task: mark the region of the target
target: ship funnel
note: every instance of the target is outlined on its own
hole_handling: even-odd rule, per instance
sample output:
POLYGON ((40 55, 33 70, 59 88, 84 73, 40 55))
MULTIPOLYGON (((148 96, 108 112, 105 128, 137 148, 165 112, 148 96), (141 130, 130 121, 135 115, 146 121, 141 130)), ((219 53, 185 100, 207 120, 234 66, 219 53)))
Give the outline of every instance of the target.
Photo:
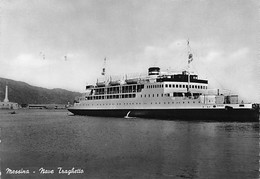
POLYGON ((158 67, 150 67, 148 70, 148 75, 151 76, 158 76, 160 72, 160 68, 158 67))
POLYGON ((9 102, 8 97, 8 86, 6 86, 5 95, 4 103, 5 102, 9 102))

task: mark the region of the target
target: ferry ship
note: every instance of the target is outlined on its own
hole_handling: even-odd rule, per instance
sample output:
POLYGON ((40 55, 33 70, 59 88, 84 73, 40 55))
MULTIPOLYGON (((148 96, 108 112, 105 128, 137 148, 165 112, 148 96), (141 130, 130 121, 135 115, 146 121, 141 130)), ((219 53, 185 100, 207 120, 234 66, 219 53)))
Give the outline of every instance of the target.
MULTIPOLYGON (((247 103, 239 102, 238 95, 231 94, 219 89, 215 90, 208 89, 208 80, 199 78, 197 74, 192 74, 189 70, 189 65, 193 60, 193 56, 190 50, 188 52, 188 69, 178 73, 162 73, 158 66, 149 67, 147 77, 131 78, 120 81, 110 79, 102 81, 97 81, 96 85, 87 85, 85 93, 75 101, 74 105, 67 109, 71 112, 76 115, 102 116, 109 117, 132 117, 151 118, 173 120, 192 120, 215 121, 230 121, 253 122, 259 122, 259 104, 247 103)), ((102 75, 105 75, 105 68, 103 68, 102 75)))

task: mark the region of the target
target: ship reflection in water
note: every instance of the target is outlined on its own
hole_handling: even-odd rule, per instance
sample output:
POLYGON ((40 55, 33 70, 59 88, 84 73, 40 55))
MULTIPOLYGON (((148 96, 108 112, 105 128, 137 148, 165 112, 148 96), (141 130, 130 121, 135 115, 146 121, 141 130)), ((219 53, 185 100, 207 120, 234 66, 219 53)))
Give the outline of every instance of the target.
MULTIPOLYGON (((81 168, 85 172, 82 174, 71 174, 70 178, 191 178, 258 178, 259 132, 259 123, 251 123, 201 122, 151 120, 136 118, 110 118, 79 116, 68 115, 67 111, 41 110, 19 110, 17 115, 11 115, 3 111, 0 114, 1 136, 1 163, 2 174, 5 175, 5 169, 10 168, 15 169, 20 168, 34 170, 42 168, 56 169, 57 167, 72 168, 81 168)), ((64 178, 64 175, 53 174, 49 174, 48 178, 64 178)))

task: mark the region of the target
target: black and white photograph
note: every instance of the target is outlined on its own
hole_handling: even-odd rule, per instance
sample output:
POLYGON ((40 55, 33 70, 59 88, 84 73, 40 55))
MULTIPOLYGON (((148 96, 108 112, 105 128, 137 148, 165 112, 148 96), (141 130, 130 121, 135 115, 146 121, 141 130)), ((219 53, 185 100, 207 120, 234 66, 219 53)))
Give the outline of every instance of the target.
POLYGON ((258 179, 260 175, 259 115, 260 111, 260 2, 255 0, 113 0, 1 0, 0 5, 0 179, 166 179, 258 179))

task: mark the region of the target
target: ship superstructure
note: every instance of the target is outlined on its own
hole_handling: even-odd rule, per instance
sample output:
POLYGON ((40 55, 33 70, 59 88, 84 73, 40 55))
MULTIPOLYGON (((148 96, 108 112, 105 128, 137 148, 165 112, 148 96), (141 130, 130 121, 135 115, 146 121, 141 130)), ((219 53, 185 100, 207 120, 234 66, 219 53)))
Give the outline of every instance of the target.
MULTIPOLYGON (((125 116, 138 117, 177 120, 197 120, 240 121, 258 121, 259 117, 259 105, 250 103, 246 104, 242 102, 239 103, 238 96, 218 89, 216 90, 208 90, 208 80, 199 78, 197 74, 192 74, 187 70, 175 74, 169 73, 161 73, 159 67, 155 66, 148 69, 148 74, 146 77, 138 78, 130 78, 123 80, 114 80, 110 79, 102 81, 97 81, 96 85, 87 85, 85 94, 78 98, 74 104, 74 106, 68 109, 68 110, 77 115, 106 116, 110 116, 123 117, 125 116)), ((188 56, 188 65, 193 59, 192 54, 189 51, 188 56)), ((105 74, 105 70, 103 69, 103 74, 105 74)))

